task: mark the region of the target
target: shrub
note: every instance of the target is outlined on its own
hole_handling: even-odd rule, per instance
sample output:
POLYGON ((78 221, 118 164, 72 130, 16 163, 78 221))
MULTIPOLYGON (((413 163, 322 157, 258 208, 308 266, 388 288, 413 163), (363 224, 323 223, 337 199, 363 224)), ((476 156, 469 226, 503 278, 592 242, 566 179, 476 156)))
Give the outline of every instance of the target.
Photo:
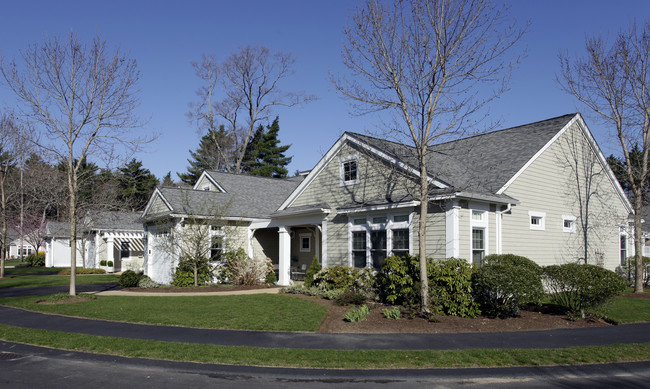
POLYGON ((294 285, 281 289, 281 293, 294 294, 303 294, 303 295, 320 297, 324 295, 324 290, 320 288, 312 286, 313 287, 306 287, 303 285, 294 285))
POLYGON ((114 265, 113 261, 107 261, 107 266, 109 267, 113 267, 114 265))
POLYGON ((34 253, 27 255, 23 261, 27 263, 29 267, 41 267, 45 265, 45 252, 37 252, 39 253, 34 253))
MULTIPOLYGON (((377 275, 376 279, 377 291, 380 301, 389 304, 411 306, 419 305, 421 300, 420 297, 419 286, 420 282, 419 261, 417 257, 407 255, 405 256, 391 256, 385 259, 384 263, 377 275)), ((428 260, 428 268, 431 267, 432 261, 428 260)))
MULTIPOLYGON (((630 282, 634 282, 636 275, 636 260, 634 256, 632 256, 627 258, 626 263, 616 268, 616 272, 621 275, 625 277, 630 282)), ((642 257, 643 280, 643 284, 646 286, 650 285, 650 257, 642 257)))
POLYGON ((434 262, 429 264, 428 270, 430 301, 432 311, 448 315, 464 317, 475 317, 479 315, 480 311, 477 303, 473 299, 472 294, 472 267, 465 259, 449 258, 448 259, 434 262))
POLYGON ((318 261, 318 257, 314 256, 311 266, 307 269, 304 280, 304 284, 309 287, 313 284, 315 274, 317 274, 322 268, 322 267, 318 261))
POLYGON ((140 288, 156 288, 160 287, 160 284, 159 284, 154 281, 149 277, 145 275, 140 278, 140 279, 137 286, 140 288))
POLYGON ((374 295, 374 287, 375 279, 374 270, 367 268, 361 269, 344 266, 332 266, 319 271, 314 277, 313 285, 323 288, 324 290, 341 289, 349 289, 355 291, 364 293, 368 299, 374 295))
POLYGON ((265 283, 270 284, 274 284, 277 282, 277 278, 275 272, 276 271, 271 270, 267 275, 265 281, 265 283))
POLYGON ((270 258, 258 259, 260 258, 250 258, 241 247, 235 251, 230 251, 226 252, 222 255, 222 259, 225 263, 225 270, 231 282, 237 285, 257 285, 266 279, 267 274, 273 269, 270 258))
POLYGON ((359 305, 363 304, 366 300, 366 296, 361 292, 348 289, 346 289, 335 298, 335 303, 342 306, 347 305, 359 305))
POLYGON ((100 266, 106 266, 107 262, 106 260, 100 260, 100 266))
POLYGON ((345 292, 345 289, 330 289, 332 290, 328 290, 324 291, 323 296, 325 299, 332 300, 336 300, 341 294, 345 292))
POLYGON ((540 303, 544 293, 541 277, 542 273, 541 267, 527 258, 510 254, 503 255, 491 255, 484 258, 483 263, 474 273, 472 279, 472 287, 475 300, 479 305, 482 312, 489 316, 502 317, 517 316, 520 305, 531 303, 536 304, 540 303))
POLYGON ((349 311, 345 314, 345 321, 352 322, 359 322, 364 321, 369 313, 370 310, 368 306, 364 304, 361 307, 353 309, 349 311))
POLYGON ((127 270, 122 273, 119 279, 119 284, 124 288, 134 287, 138 286, 138 283, 140 279, 139 275, 132 270, 127 270))
POLYGON ((551 301, 565 309, 570 314, 585 318, 585 311, 599 308, 613 297, 625 291, 627 284, 625 278, 613 272, 594 265, 570 263, 570 264, 548 266, 544 268, 545 281, 550 293, 551 301))
POLYGON ((184 256, 179 259, 179 263, 175 270, 171 284, 178 287, 188 287, 195 286, 195 268, 196 270, 196 286, 209 284, 211 280, 212 267, 209 263, 207 258, 202 257, 196 258, 192 258, 188 256, 184 256))
POLYGON ((382 310, 382 312, 387 319, 393 319, 395 320, 400 319, 401 315, 401 311, 399 307, 395 307, 393 308, 386 308, 382 310))

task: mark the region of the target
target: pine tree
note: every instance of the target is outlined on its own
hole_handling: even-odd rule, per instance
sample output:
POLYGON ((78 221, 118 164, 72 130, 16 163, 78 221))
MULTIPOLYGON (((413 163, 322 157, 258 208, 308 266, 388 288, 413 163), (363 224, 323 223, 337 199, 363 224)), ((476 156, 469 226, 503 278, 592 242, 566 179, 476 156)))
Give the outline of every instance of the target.
POLYGON ((163 178, 161 184, 162 187, 172 187, 176 186, 176 183, 172 180, 171 176, 171 172, 169 171, 163 178))
POLYGON ((138 211, 143 210, 155 188, 158 184, 157 178, 147 169, 142 167, 142 162, 138 161, 134 158, 123 167, 119 169, 117 176, 119 192, 118 198, 134 211, 138 211))
POLYGON ((195 152, 190 150, 191 159, 188 159, 189 165, 187 173, 177 173, 178 177, 186 184, 194 185, 203 171, 208 170, 224 171, 229 169, 233 162, 232 157, 232 152, 233 142, 231 137, 221 125, 218 130, 209 130, 207 134, 202 137, 198 148, 195 152))
POLYGON ((285 178, 288 173, 286 167, 290 162, 293 157, 287 157, 283 154, 289 149, 290 145, 279 146, 280 141, 278 135, 280 129, 278 116, 276 117, 272 124, 264 129, 261 125, 257 130, 249 142, 242 165, 242 171, 248 174, 276 178, 285 178))

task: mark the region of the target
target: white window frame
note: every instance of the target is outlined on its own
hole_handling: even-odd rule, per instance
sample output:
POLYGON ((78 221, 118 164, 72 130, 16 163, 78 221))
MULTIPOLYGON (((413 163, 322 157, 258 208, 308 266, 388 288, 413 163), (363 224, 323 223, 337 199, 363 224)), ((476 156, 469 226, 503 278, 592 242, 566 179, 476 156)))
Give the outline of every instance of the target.
POLYGON ((210 191, 210 186, 208 185, 206 185, 202 187, 202 190, 205 191, 210 191))
POLYGON ((532 211, 528 211, 528 221, 530 230, 541 230, 541 231, 545 230, 546 213, 544 212, 532 211), (532 218, 539 218, 541 223, 537 224, 533 224, 532 220, 534 219, 532 218))
POLYGON ((302 233, 300 234, 299 235, 299 246, 300 244, 299 251, 302 252, 311 252, 311 234, 309 233, 302 233), (307 239, 308 241, 308 247, 306 248, 303 247, 303 239, 307 239))
POLYGON ((473 262, 473 254, 475 250, 473 239, 473 232, 475 229, 483 231, 483 248, 479 249, 483 252, 483 258, 489 254, 489 205, 481 203, 470 203, 468 215, 470 221, 469 236, 470 261, 473 262), (480 218, 475 218, 473 217, 480 213, 480 218))
POLYGON ((407 229, 409 241, 408 253, 412 256, 413 250, 413 235, 412 224, 413 212, 408 212, 408 221, 395 222, 393 218, 397 215, 406 215, 404 211, 392 213, 374 213, 361 216, 357 214, 348 216, 348 263, 350 267, 354 267, 354 259, 352 251, 353 245, 353 232, 365 232, 366 236, 366 267, 373 267, 372 259, 371 232, 376 231, 386 231, 386 257, 393 255, 393 230, 400 230, 407 229), (374 223, 372 219, 378 217, 386 217, 386 223, 374 223), (354 220, 363 219, 367 220, 365 224, 354 224, 354 220))
POLYGON ((575 233, 576 231, 576 222, 577 218, 575 216, 569 215, 562 215, 562 224, 563 232, 568 233, 575 233), (571 222, 571 225, 568 227, 564 226, 567 221, 571 222))
POLYGON ((340 186, 345 186, 358 184, 360 181, 360 165, 359 160, 360 162, 359 154, 358 154, 348 156, 339 158, 340 176, 340 186), (356 179, 352 180, 345 180, 345 167, 344 169, 345 164, 351 162, 356 162, 356 179))

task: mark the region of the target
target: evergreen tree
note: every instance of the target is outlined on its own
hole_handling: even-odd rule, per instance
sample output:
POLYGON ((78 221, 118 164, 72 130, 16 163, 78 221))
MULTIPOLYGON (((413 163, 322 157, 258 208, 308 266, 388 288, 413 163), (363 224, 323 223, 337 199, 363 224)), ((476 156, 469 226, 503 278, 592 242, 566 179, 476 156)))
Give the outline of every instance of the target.
POLYGON ((231 135, 225 131, 224 126, 220 126, 218 130, 209 130, 207 134, 202 137, 198 148, 195 152, 190 150, 191 159, 187 159, 190 165, 187 173, 177 173, 178 177, 186 184, 194 185, 203 171, 208 170, 212 170, 221 171, 228 170, 233 163, 233 157, 232 153, 233 143, 231 135))
POLYGON ((166 187, 172 187, 176 186, 176 183, 172 180, 171 176, 171 172, 169 171, 163 178, 161 184, 161 186, 166 187))
POLYGON ((280 141, 278 135, 280 129, 278 116, 276 117, 272 124, 265 129, 260 125, 249 142, 244 159, 242 162, 242 171, 252 175, 254 175, 277 178, 283 178, 287 177, 288 171, 286 167, 290 162, 293 157, 287 157, 283 154, 289 149, 290 145, 279 146, 280 141))
POLYGON ((135 211, 143 210, 158 183, 157 178, 147 169, 142 167, 142 162, 138 161, 134 158, 128 163, 124 167, 120 168, 117 177, 119 191, 118 198, 130 208, 135 211))
MULTIPOLYGON (((632 197, 632 184, 627 173, 625 158, 618 158, 611 154, 607 159, 607 161, 614 174, 621 185, 623 189, 630 198, 632 197)), ((636 144, 630 149, 629 154, 633 172, 640 172, 642 164, 642 154, 638 144, 636 144)), ((644 201, 650 201, 650 181, 645 185, 648 187, 644 196, 644 201)), ((634 178, 637 186, 639 186, 641 181, 640 178, 635 176, 634 178)))

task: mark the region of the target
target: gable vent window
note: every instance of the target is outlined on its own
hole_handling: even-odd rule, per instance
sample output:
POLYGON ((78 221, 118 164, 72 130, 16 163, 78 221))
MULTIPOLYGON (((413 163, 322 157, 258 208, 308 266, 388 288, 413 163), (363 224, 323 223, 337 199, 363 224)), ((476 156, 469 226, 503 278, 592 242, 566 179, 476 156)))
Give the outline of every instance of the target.
POLYGON ((575 233, 576 231, 576 217, 563 215, 563 232, 568 233, 575 233))
POLYGON ((542 212, 539 212, 529 211, 529 217, 530 229, 533 230, 545 230, 545 220, 546 214, 542 212))
POLYGON ((339 159, 340 163, 340 170, 341 176, 340 178, 341 186, 350 185, 356 184, 360 182, 359 173, 359 160, 358 156, 352 156, 348 157, 339 159))

